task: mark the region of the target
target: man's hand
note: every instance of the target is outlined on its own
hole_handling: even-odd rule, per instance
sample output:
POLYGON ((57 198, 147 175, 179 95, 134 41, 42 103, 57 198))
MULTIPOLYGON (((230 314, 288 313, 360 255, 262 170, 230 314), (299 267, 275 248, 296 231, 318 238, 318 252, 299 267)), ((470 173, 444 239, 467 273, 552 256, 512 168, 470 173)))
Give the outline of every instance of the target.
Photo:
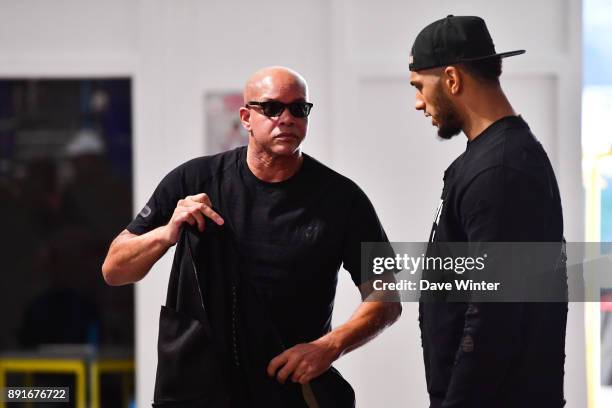
POLYGON ((110 285, 122 285, 139 281, 148 273, 151 268, 170 247, 178 241, 183 223, 187 223, 198 226, 199 230, 203 232, 205 224, 204 217, 210 218, 218 225, 225 223, 222 217, 212 209, 211 201, 205 192, 179 200, 170 220, 166 225, 157 228, 141 235, 137 235, 125 230, 116 237, 110 247, 102 268, 104 279, 110 285))
POLYGON ((270 377, 276 377, 280 383, 284 383, 291 375, 291 380, 296 383, 305 384, 328 370, 333 362, 343 355, 366 343, 377 335, 399 318, 402 308, 400 302, 364 301, 346 323, 336 328, 322 337, 310 343, 296 345, 272 359, 267 368, 267 372, 270 377))
POLYGON ((169 244, 173 245, 178 241, 183 223, 188 223, 193 226, 197 224, 199 230, 203 232, 205 225, 204 217, 208 217, 218 225, 222 225, 224 221, 222 217, 212 209, 212 204, 209 197, 204 192, 193 196, 188 196, 183 199, 179 200, 171 218, 165 227, 165 236, 169 244))
POLYGON ((272 359, 267 368, 267 372, 270 377, 276 376, 277 380, 281 383, 285 383, 287 379, 291 375, 291 380, 295 383, 305 384, 322 374, 329 369, 331 365, 341 354, 339 350, 326 335, 314 341, 309 343, 298 344, 284 351, 284 352, 272 359))

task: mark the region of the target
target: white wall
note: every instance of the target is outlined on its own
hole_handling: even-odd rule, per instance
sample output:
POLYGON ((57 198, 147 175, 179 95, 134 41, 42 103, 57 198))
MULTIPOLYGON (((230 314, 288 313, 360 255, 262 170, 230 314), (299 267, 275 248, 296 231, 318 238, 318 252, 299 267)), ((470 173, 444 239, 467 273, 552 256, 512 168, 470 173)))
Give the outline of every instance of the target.
MULTIPOLYGON (((130 75, 134 81, 134 150, 135 212, 145 203, 160 178, 171 168, 190 157, 204 154, 204 92, 240 88, 248 75, 259 67, 275 64, 288 65, 303 73, 310 83, 312 99, 315 103, 306 151, 357 181, 372 199, 392 241, 425 241, 440 192, 442 171, 465 146, 462 137, 443 143, 436 141, 433 128, 413 108, 414 94, 408 83, 407 57, 414 37, 425 24, 449 14, 479 14, 487 20, 498 50, 527 48, 528 54, 506 60, 503 83, 516 109, 522 113, 546 147, 555 166, 563 196, 568 241, 581 241, 584 229, 580 172, 580 2, 569 0, 516 0, 510 3, 481 0, 424 2, 395 0, 233 1, 104 0, 99 2, 76 0, 0 0, 0 76, 91 76, 130 75)), ((337 365, 355 386, 360 407, 426 406, 426 396, 415 304, 405 304, 402 320, 374 342, 340 360, 337 365)), ((138 406, 147 407, 152 397, 155 372, 158 310, 164 300, 172 251, 136 286, 138 406)), ((572 305, 568 329, 566 390, 569 408, 586 407, 582 305, 572 305)), ((359 300, 347 275, 343 272, 336 304, 335 323, 347 318, 359 300)))

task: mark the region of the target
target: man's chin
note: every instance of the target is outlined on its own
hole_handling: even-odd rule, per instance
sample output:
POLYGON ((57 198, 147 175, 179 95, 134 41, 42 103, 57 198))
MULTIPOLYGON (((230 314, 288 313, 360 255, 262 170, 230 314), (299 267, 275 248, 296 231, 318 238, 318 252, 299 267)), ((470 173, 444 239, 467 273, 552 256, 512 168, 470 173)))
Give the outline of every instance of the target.
POLYGON ((462 129, 461 128, 457 128, 439 127, 438 130, 437 134, 439 138, 446 140, 448 140, 452 138, 460 133, 462 129))
POLYGON ((291 142, 288 141, 278 142, 273 145, 271 149, 272 153, 281 156, 288 156, 296 154, 300 150, 301 146, 301 141, 296 140, 291 142))

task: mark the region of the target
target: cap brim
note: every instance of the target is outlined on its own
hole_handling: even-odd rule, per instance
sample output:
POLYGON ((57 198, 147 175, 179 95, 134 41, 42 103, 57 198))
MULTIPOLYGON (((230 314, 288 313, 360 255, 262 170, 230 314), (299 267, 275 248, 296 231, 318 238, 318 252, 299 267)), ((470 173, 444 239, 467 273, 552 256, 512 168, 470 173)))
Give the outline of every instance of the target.
MULTIPOLYGON (((504 58, 519 55, 526 53, 526 50, 516 50, 514 51, 505 52, 501 53, 498 53, 491 55, 468 59, 462 59, 458 61, 454 63, 467 62, 476 61, 488 59, 497 57, 500 58, 504 58)), ((451 64, 446 64, 449 65, 453 65, 451 64)))
POLYGON ((438 64, 419 66, 413 63, 409 65, 409 71, 417 71, 436 68, 443 66, 447 66, 464 62, 468 62, 484 60, 497 57, 500 58, 504 58, 519 55, 526 53, 526 50, 517 50, 513 51, 505 52, 485 56, 481 56, 476 58, 472 58, 462 59, 447 63, 442 64, 438 64))

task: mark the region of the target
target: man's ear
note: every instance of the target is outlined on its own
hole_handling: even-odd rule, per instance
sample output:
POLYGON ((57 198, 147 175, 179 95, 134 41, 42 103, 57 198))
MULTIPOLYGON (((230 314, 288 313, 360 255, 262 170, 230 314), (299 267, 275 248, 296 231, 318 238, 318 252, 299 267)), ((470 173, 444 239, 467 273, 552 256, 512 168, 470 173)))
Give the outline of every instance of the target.
POLYGON ((239 110, 239 114, 242 125, 250 134, 251 129, 250 120, 250 109, 249 109, 245 107, 241 107, 239 110))
POLYGON ((463 84, 463 75, 461 71, 457 67, 453 66, 447 66, 443 71, 441 78, 449 92, 450 95, 457 95, 461 92, 463 84))

